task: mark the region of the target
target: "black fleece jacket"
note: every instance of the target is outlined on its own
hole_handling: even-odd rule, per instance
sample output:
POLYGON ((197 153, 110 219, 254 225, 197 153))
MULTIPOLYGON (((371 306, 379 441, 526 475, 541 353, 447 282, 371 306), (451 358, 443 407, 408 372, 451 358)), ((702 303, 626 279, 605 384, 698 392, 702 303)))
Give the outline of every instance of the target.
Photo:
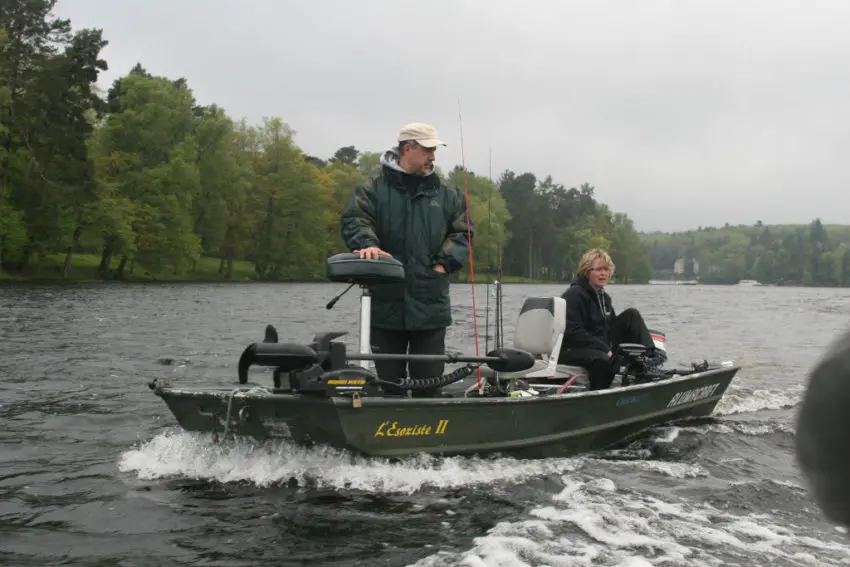
POLYGON ((567 323, 561 351, 576 348, 590 348, 607 352, 611 350, 609 335, 610 322, 615 318, 615 313, 610 296, 603 289, 598 293, 594 290, 585 276, 577 276, 562 296, 567 301, 567 323))

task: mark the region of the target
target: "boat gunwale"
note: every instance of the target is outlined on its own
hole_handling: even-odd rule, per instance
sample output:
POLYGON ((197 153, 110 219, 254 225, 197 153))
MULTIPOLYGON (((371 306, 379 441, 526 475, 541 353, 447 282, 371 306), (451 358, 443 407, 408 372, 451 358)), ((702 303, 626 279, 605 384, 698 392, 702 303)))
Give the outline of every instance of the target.
MULTIPOLYGON (((370 406, 435 406, 509 403, 513 404, 569 401, 598 396, 614 396, 626 393, 654 390, 675 384, 692 381, 720 374, 729 374, 729 384, 743 366, 735 365, 714 368, 685 375, 674 376, 657 381, 611 387, 606 389, 515 397, 507 396, 418 398, 402 396, 393 397, 364 395, 359 398, 363 408, 370 406)), ((156 385, 153 392, 160 397, 168 396, 186 398, 203 396, 245 398, 275 401, 304 402, 325 406, 352 406, 352 396, 323 396, 315 394, 305 394, 283 390, 278 391, 263 385, 251 383, 232 387, 223 386, 186 388, 169 385, 156 385), (263 393, 251 393, 252 389, 260 389, 263 393)))

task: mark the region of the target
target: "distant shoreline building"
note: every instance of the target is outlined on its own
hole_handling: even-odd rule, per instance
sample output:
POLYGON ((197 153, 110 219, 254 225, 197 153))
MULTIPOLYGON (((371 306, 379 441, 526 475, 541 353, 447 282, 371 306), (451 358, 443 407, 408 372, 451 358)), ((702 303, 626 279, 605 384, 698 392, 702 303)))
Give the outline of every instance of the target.
POLYGON ((699 275, 699 264, 696 258, 690 258, 686 260, 685 258, 678 258, 674 263, 673 269, 673 273, 679 276, 684 276, 686 272, 686 262, 692 262, 692 273, 695 277, 699 275))
POLYGON ((698 284, 700 267, 699 262, 694 258, 686 258, 682 257, 674 261, 671 269, 654 270, 654 278, 650 283, 660 284, 662 283, 691 284, 698 284))

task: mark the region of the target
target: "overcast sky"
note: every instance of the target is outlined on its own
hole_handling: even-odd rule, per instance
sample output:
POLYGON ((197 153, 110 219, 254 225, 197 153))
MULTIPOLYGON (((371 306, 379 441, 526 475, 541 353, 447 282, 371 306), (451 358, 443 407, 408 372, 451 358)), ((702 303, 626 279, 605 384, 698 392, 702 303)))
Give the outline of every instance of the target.
POLYGON ((152 74, 186 78, 201 104, 218 103, 233 117, 258 122, 265 116, 278 116, 296 129, 296 143, 308 153, 326 158, 343 145, 376 152, 391 145, 400 126, 409 121, 433 122, 449 146, 438 153, 438 164, 446 170, 462 160, 458 99, 462 110, 463 148, 468 169, 486 176, 490 148, 494 179, 505 169, 547 175, 569 187, 587 182, 595 186, 598 199, 633 218, 639 230, 677 230, 728 223, 806 223, 819 216, 826 223, 850 223, 850 3, 842 0, 678 0, 562 1, 430 0, 60 0, 56 14, 71 18, 74 28, 100 27, 110 43, 103 53, 111 68, 100 83, 105 88, 139 61, 152 74))

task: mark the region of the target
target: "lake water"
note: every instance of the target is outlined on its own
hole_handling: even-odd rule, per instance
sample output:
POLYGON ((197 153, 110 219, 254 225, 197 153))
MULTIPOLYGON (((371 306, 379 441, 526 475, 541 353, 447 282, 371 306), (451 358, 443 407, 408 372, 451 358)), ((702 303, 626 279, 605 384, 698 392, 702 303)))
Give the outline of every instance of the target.
MULTIPOLYGON (((743 366, 710 424, 659 428, 624 449, 565 459, 536 460, 456 458, 415 458, 399 462, 352 457, 334 450, 304 450, 283 443, 214 445, 210 437, 181 432, 166 407, 146 386, 151 379, 168 375, 188 384, 234 384, 238 357, 248 343, 261 340, 266 323, 276 324, 281 340, 307 341, 319 330, 350 330, 349 344, 356 349, 358 300, 354 289, 329 312, 324 304, 344 286, 333 284, 104 284, 0 286, 0 564, 5 565, 408 565, 834 565, 850 563, 850 538, 823 518, 805 490, 793 457, 795 405, 799 402, 808 372, 826 346, 850 321, 850 290, 711 286, 610 286, 616 309, 638 306, 652 326, 666 332, 671 363, 732 359, 743 366)), ((454 285, 454 325, 448 337, 450 349, 475 352, 470 286, 454 285)), ((505 285, 504 289, 505 331, 510 340, 520 304, 526 296, 561 294, 563 286, 505 285)), ((486 286, 476 288, 479 333, 484 336, 486 286)))

